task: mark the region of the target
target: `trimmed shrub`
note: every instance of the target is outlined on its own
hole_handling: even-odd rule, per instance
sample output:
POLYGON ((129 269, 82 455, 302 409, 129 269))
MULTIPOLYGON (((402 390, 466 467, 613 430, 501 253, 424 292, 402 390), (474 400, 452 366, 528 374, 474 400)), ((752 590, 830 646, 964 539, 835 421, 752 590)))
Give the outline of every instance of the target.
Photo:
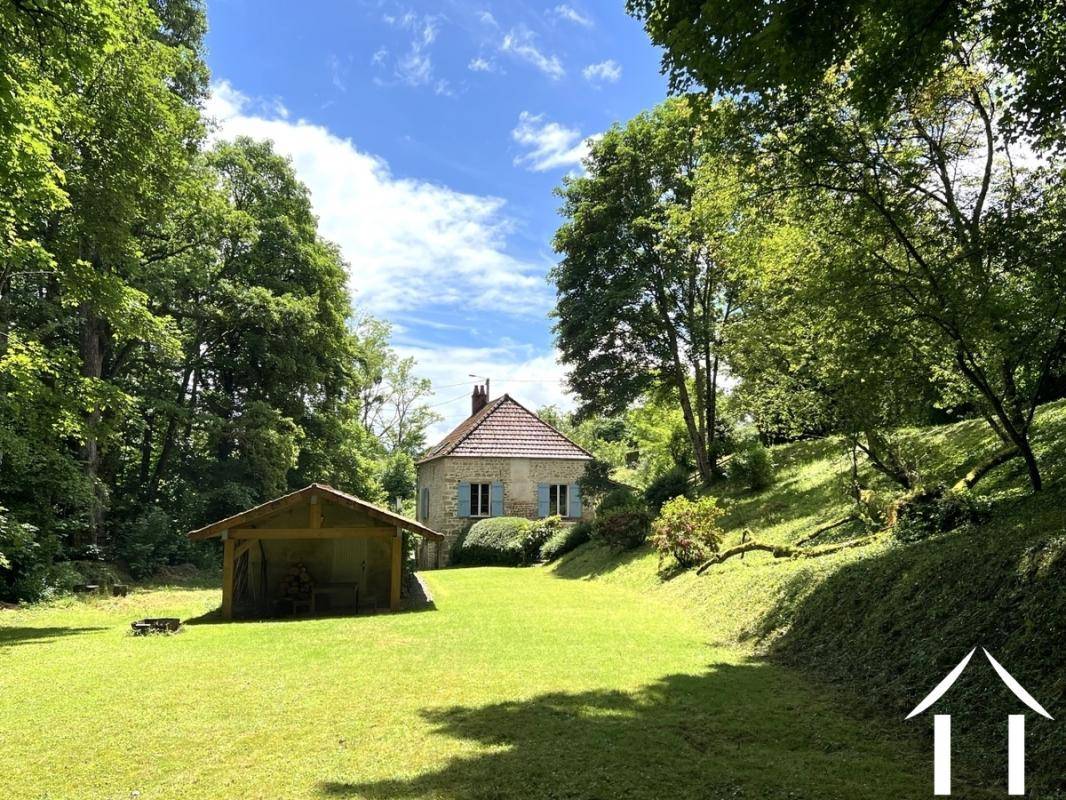
POLYGON ((714 497, 703 497, 695 501, 682 497, 676 497, 666 503, 652 526, 650 541, 659 554, 660 564, 667 555, 672 556, 680 567, 691 567, 701 562, 719 550, 723 532, 717 523, 723 512, 714 497))
POLYGON ((654 513, 658 513, 664 504, 676 497, 689 495, 689 471, 681 467, 674 467, 658 476, 649 484, 644 493, 644 498, 648 506, 654 513))
POLYGON ((769 449, 760 442, 756 440, 734 454, 730 468, 730 477, 743 482, 752 490, 761 491, 772 485, 774 481, 774 467, 769 449))
POLYGON ((573 550, 579 546, 589 541, 591 537, 592 524, 587 522, 579 522, 573 525, 563 525, 542 545, 540 555, 542 559, 550 562, 573 550))
POLYGON ((473 524, 456 548, 460 550, 459 561, 464 564, 473 565, 520 565, 524 560, 523 546, 532 521, 517 517, 494 517, 480 520, 473 524))
POLYGON ((523 542, 523 564, 529 564, 534 563, 542 558, 542 548, 549 540, 563 528, 562 517, 555 515, 532 522, 523 542))
POLYGON ((626 508, 610 511, 605 514, 598 514, 593 526, 592 536, 617 550, 626 550, 639 546, 647 539, 651 516, 644 506, 637 504, 626 508))

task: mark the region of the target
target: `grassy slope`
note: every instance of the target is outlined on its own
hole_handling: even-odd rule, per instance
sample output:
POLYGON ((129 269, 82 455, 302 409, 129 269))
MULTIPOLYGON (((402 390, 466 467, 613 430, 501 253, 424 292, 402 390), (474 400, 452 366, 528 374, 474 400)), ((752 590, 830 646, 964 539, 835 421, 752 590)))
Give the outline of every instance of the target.
POLYGON ((218 589, 142 589, 123 599, 68 600, 0 615, 0 798, 33 798, 348 798, 696 798, 887 799, 922 797, 928 792, 927 757, 914 742, 840 710, 791 670, 747 658, 733 648, 708 648, 703 627, 671 607, 610 584, 559 580, 543 569, 476 568, 428 574, 438 609, 372 617, 225 624, 190 624, 178 635, 140 638, 127 635, 129 621, 144 615, 194 617, 218 606, 218 589))
MULTIPOLYGON (((659 576, 656 557, 645 549, 617 556, 593 543, 575 552, 553 568, 558 576, 626 586, 694 610, 715 643, 767 654, 848 686, 862 697, 862 706, 896 722, 974 646, 985 646, 1057 717, 1066 707, 1066 402, 1040 409, 1035 443, 1046 474, 1047 491, 1037 497, 1029 494, 1020 461, 1000 467, 977 487, 993 504, 990 518, 980 526, 964 528, 915 545, 902 545, 891 539, 817 559, 781 560, 759 552, 718 565, 700 578, 690 571, 674 577, 659 576)), ((848 503, 841 488, 848 466, 838 442, 818 440, 777 448, 778 483, 758 496, 725 488, 727 545, 736 543, 745 527, 762 541, 794 543, 820 524, 847 514, 848 503)), ((975 764, 989 763, 997 772, 981 779, 1001 784, 1006 710, 1016 711, 986 666, 969 670, 939 709, 955 714, 961 756, 975 764)), ((982 422, 969 422, 910 434, 926 453, 926 467, 941 482, 952 482, 997 446, 982 422)), ((1029 718, 1029 784, 1046 790, 1066 788, 1066 728, 1029 718)), ((859 533, 857 525, 834 530, 825 541, 848 539, 859 533)))

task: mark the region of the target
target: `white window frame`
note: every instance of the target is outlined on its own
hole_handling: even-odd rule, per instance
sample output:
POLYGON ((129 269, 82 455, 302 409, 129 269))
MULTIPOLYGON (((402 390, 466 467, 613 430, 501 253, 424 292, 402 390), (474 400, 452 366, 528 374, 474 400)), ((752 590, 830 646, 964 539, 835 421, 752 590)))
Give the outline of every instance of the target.
POLYGON ((470 482, 470 517, 482 518, 491 516, 491 483, 482 483, 470 482))
POLYGON ((565 518, 569 517, 569 485, 564 483, 556 484, 549 484, 548 512, 548 516, 552 516, 557 515, 565 518))

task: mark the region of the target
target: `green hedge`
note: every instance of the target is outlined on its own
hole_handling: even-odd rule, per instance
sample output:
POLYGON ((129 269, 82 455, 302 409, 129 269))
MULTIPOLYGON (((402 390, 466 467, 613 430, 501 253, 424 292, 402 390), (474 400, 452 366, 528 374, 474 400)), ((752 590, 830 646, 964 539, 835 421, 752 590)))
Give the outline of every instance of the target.
POLYGON ((550 536, 540 549, 540 555, 543 560, 552 561, 573 550, 590 540, 592 525, 587 522, 579 522, 576 524, 562 527, 550 536))
POLYGON ((521 565, 524 560, 524 544, 533 523, 527 519, 515 517, 494 517, 480 520, 472 526, 457 546, 459 558, 452 561, 469 565, 521 565))
POLYGON ((538 520, 532 520, 516 517, 498 517, 483 519, 475 523, 460 540, 453 549, 452 563, 468 565, 502 565, 515 566, 535 563, 542 558, 542 548, 551 540, 567 529, 558 515, 538 520))

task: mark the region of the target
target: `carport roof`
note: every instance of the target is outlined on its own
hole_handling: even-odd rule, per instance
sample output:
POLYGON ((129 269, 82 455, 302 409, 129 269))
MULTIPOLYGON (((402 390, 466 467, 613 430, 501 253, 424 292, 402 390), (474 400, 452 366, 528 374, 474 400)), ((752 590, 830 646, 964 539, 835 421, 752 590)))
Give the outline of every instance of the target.
POLYGON ((187 533, 189 539, 200 540, 219 536, 225 530, 248 524, 295 505, 312 496, 321 497, 343 506, 364 512, 369 516, 386 524, 401 528, 435 540, 443 539, 442 535, 418 522, 324 484, 314 483, 303 488, 187 533))

